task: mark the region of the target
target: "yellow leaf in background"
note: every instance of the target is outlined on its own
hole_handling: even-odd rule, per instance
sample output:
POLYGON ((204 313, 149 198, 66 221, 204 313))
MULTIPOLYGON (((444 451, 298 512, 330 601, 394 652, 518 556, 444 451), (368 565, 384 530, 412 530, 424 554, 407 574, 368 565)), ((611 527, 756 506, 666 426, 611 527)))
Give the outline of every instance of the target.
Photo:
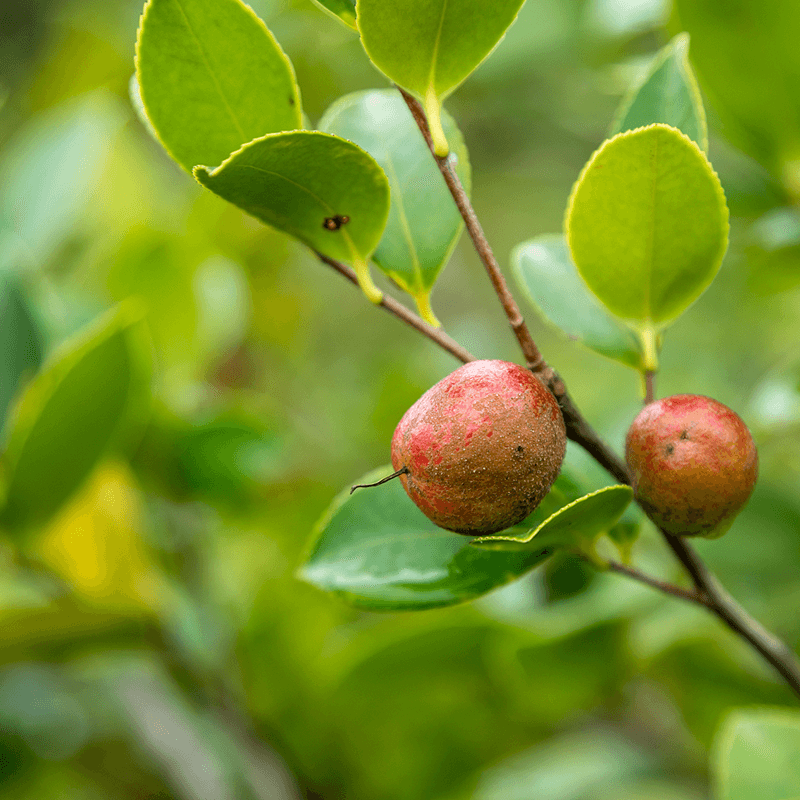
POLYGON ((78 593, 105 606, 153 606, 159 604, 158 578, 141 537, 143 518, 142 500, 132 475, 126 465, 110 460, 99 467, 81 491, 61 511, 46 529, 38 548, 40 556, 47 565, 71 584, 78 593))

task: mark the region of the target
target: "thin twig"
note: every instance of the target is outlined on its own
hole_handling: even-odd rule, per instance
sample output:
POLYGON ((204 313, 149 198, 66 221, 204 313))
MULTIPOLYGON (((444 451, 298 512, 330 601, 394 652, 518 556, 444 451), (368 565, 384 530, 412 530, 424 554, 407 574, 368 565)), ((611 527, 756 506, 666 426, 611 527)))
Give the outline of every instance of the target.
MULTIPOLYGON (((379 305, 433 341, 456 358, 464 363, 477 360, 473 355, 440 329, 434 327, 392 297, 385 294, 379 305)), ((316 254, 320 260, 333 268, 353 283, 358 286, 357 274, 350 267, 336 260, 317 252, 316 254)))
POLYGON ((476 250, 487 272, 521 348, 528 367, 545 383, 558 401, 563 414, 568 437, 583 447, 619 481, 630 484, 629 473, 624 463, 591 427, 571 400, 563 381, 553 368, 547 364, 536 345, 502 274, 498 263, 479 223, 468 196, 452 166, 448 157, 441 158, 436 155, 426 117, 421 104, 412 96, 398 87, 431 151, 465 223, 476 250))
POLYGON ((508 288, 507 284, 461 182, 452 165, 448 156, 440 157, 436 155, 427 120, 421 104, 412 96, 398 87, 430 149, 453 197, 480 258, 487 272, 508 319, 511 327, 518 340, 528 367, 534 372, 540 372, 545 365, 541 354, 533 340, 517 304, 508 288))
POLYGON ((701 605, 714 610, 709 600, 704 594, 697 590, 688 590, 654 578, 637 569, 609 559, 606 564, 610 570, 627 576, 641 583, 645 584, 662 592, 686 601, 701 605))
POLYGON ((655 399, 655 372, 652 370, 646 370, 644 374, 645 382, 645 396, 644 401, 645 405, 652 403, 655 399))
POLYGON ((754 618, 748 614, 717 580, 684 537, 674 536, 662 530, 665 540, 691 577, 698 592, 708 600, 708 606, 726 625, 745 639, 781 674, 798 697, 800 697, 800 664, 796 655, 784 642, 772 634, 754 618))

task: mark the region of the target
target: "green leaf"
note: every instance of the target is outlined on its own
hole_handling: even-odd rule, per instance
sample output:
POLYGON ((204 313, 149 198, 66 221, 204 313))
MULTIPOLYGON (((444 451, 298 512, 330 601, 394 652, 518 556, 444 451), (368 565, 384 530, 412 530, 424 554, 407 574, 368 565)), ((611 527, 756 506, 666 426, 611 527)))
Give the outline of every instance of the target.
POLYGON ((143 13, 137 39, 136 73, 145 110, 169 154, 190 173, 196 164, 217 165, 245 143, 269 133, 302 127, 300 99, 291 64, 264 24, 248 6, 238 0, 148 0, 143 13))
MULTIPOLYGON (((414 297, 421 314, 430 324, 438 324, 430 308, 429 295, 440 272, 454 248, 463 227, 462 218, 411 114, 400 94, 393 90, 358 92, 342 98, 329 108, 319 125, 321 129, 353 141, 371 154, 387 175, 391 191, 391 205, 387 225, 372 260, 402 288, 414 297)), ((469 191, 471 175, 467 151, 459 130, 450 116, 443 113, 443 126, 451 147, 451 158, 464 187, 469 191)))
POLYGON ((611 316, 588 289, 575 267, 563 235, 553 234, 540 236, 518 245, 511 254, 511 268, 519 286, 542 317, 557 326, 571 338, 579 341, 596 352, 638 369, 642 363, 642 356, 638 341, 630 329, 611 316))
POLYGON ((800 714, 794 711, 766 708, 736 709, 726 719, 716 737, 714 762, 718 800, 797 800, 800 796, 800 714))
POLYGON ((578 499, 559 509, 533 528, 522 525, 516 527, 528 529, 472 539, 474 545, 481 547, 509 548, 518 549, 520 545, 538 552, 542 547, 571 549, 592 557, 594 540, 601 534, 609 530, 623 513, 632 500, 633 494, 630 486, 616 485, 603 488, 578 499))
POLYGON ((682 32, 656 54, 641 83, 633 88, 622 104, 610 135, 656 123, 664 123, 677 128, 698 144, 703 151, 708 151, 708 142, 706 116, 697 82, 688 59, 689 36, 682 32))
POLYGON ((314 3, 327 12, 339 19, 350 28, 357 29, 355 8, 356 6, 355 0, 313 0, 314 3))
MULTIPOLYGON (((451 605, 473 599, 513 580, 544 561, 552 552, 552 548, 528 548, 523 552, 494 551, 470 547, 471 538, 439 528, 426 518, 408 497, 399 481, 392 481, 379 487, 358 490, 352 496, 347 489, 337 497, 317 527, 310 553, 298 576, 319 588, 336 593, 352 605, 377 610, 412 610, 451 605)), ((541 503, 546 508, 560 507, 576 489, 567 477, 541 503)), ((392 472, 389 465, 363 476, 357 483, 370 483, 392 472)))
POLYGON ((682 313, 708 287, 718 271, 727 247, 729 225, 724 193, 715 172, 697 145, 675 128, 659 123, 633 131, 622 133, 605 142, 586 164, 572 192, 566 215, 566 234, 574 263, 589 287, 610 311, 637 327, 645 343, 645 365, 654 369, 656 332, 682 313))
POLYGON ((41 334, 22 292, 13 280, 0 278, 0 426, 5 418, 7 410, 18 390, 23 379, 32 377, 42 363, 42 345, 41 334))
POLYGON ((65 345, 60 355, 31 382, 9 420, 6 451, 7 489, 4 507, 0 513, 0 525, 17 534, 47 521, 84 481, 120 430, 124 418, 133 416, 132 400, 140 400, 147 374, 140 310, 131 305, 123 305, 83 335, 65 345))
POLYGON ((379 243, 388 216, 390 196, 388 182, 382 170, 369 155, 353 143, 326 133, 307 131, 297 131, 266 136, 244 146, 214 170, 200 165, 193 170, 197 180, 215 193, 264 222, 295 237, 323 255, 353 263, 363 290, 372 302, 380 302, 382 296, 369 275, 368 260, 379 243))
POLYGON ((483 0, 357 0, 357 17, 363 45, 372 62, 391 80, 419 98, 423 102, 438 156, 445 156, 448 151, 448 144, 441 122, 441 103, 490 53, 513 22, 524 0, 498 0, 488 3, 483 0))

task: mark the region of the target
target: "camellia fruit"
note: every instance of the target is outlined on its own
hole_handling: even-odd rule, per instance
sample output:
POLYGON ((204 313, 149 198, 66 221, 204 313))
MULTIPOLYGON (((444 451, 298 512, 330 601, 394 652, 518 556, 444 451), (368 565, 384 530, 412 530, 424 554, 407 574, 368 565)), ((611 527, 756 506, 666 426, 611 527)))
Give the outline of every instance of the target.
POLYGON ((750 432, 740 417, 726 406, 710 398, 696 395, 675 395, 646 405, 633 422, 626 437, 626 459, 633 476, 634 495, 649 517, 663 530, 674 535, 696 535, 714 538, 723 534, 750 497, 757 478, 758 468, 757 451, 750 432))
POLYGON ((565 454, 566 438, 564 422, 557 401, 538 378, 518 364, 497 360, 478 360, 461 367, 428 390, 403 416, 392 439, 392 461, 410 498, 436 525, 462 534, 481 535, 498 532, 523 520, 537 507, 557 477, 565 454))

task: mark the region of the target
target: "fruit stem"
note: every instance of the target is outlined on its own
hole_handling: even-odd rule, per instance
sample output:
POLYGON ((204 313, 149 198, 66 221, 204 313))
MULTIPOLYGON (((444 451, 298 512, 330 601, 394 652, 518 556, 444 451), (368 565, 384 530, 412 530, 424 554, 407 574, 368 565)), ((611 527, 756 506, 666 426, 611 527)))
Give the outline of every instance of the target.
POLYGON ((404 466, 390 475, 381 479, 375 483, 355 485, 351 487, 350 494, 352 495, 357 488, 370 488, 378 486, 404 474, 410 474, 410 472, 406 466, 404 466))

